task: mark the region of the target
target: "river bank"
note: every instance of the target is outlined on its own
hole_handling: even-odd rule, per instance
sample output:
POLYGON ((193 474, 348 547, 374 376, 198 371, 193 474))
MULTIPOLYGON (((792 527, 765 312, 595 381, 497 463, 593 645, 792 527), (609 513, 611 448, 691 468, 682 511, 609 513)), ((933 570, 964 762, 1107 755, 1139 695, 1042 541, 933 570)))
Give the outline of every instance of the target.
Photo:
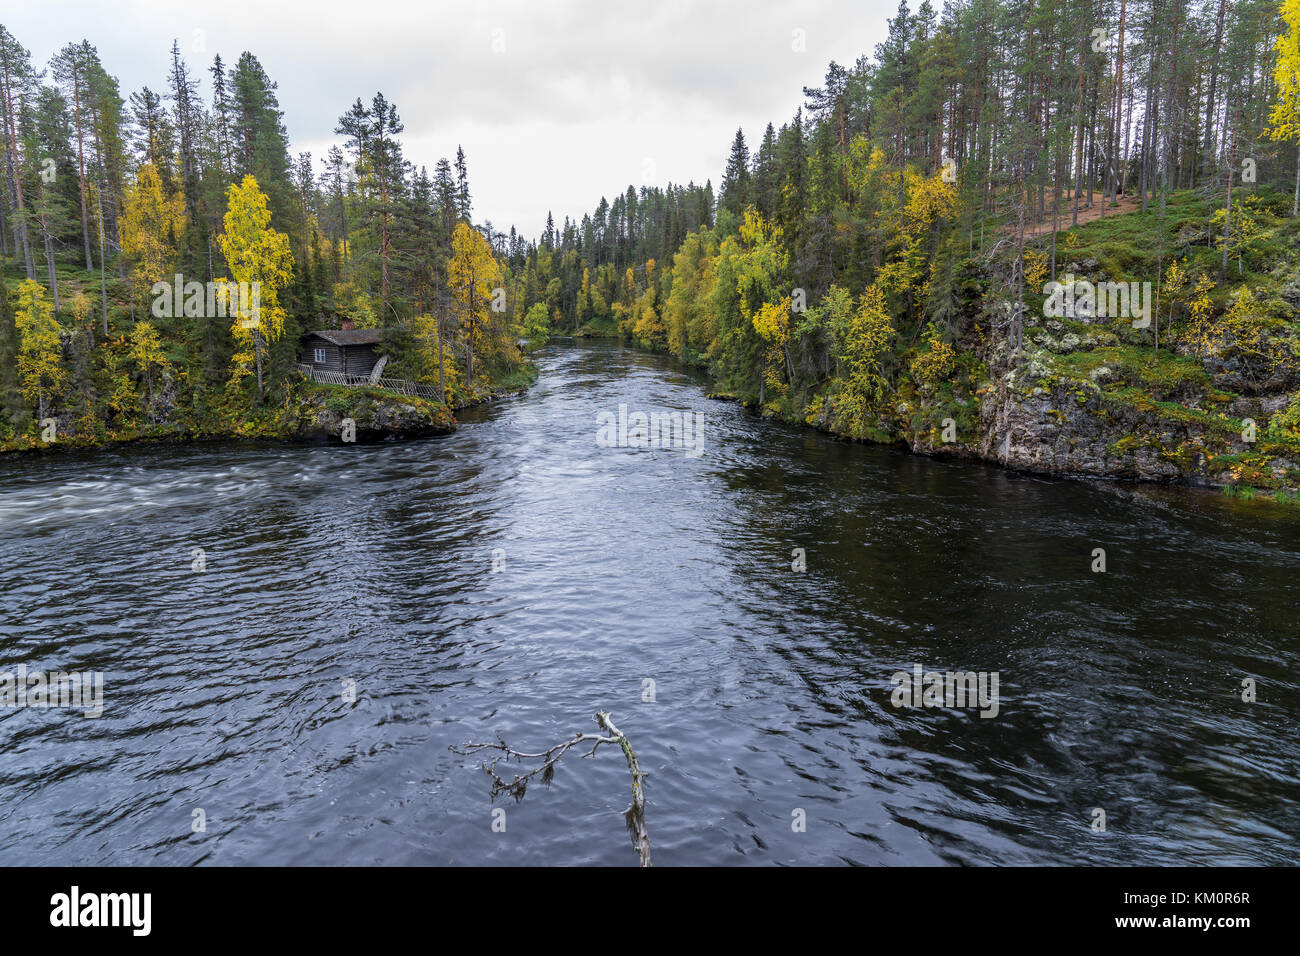
POLYGON ((509 381, 479 387, 470 400, 451 406, 374 387, 349 387, 305 381, 291 383, 282 403, 251 409, 238 418, 229 414, 194 415, 174 406, 164 409, 159 421, 112 429, 99 422, 86 423, 67 416, 55 419, 54 428, 34 435, 27 433, 0 443, 0 453, 50 453, 62 450, 100 448, 146 444, 181 444, 238 440, 295 443, 364 443, 445 435, 454 432, 458 424, 455 412, 484 405, 529 388, 537 379, 536 367, 529 367, 509 381), (352 422, 345 438, 345 420, 352 422))
MULTIPOLYGON (((961 319, 951 346, 934 338, 902 351, 889 388, 866 413, 850 411, 843 378, 829 376, 807 393, 781 395, 766 401, 719 386, 704 355, 678 357, 712 376, 715 396, 758 408, 763 415, 810 426, 840 438, 899 447, 920 455, 978 460, 1025 472, 1068 478, 1117 479, 1215 489, 1240 498, 1268 497, 1289 505, 1300 504, 1300 343, 1280 319, 1268 332, 1272 357, 1266 362, 1239 345, 1209 351, 1190 335, 1166 336, 1154 348, 1150 329, 1135 329, 1128 319, 1024 317, 1023 347, 1017 352, 991 331, 989 315, 1005 305, 994 297, 961 319)), ((1278 276, 1279 295, 1269 303, 1274 312, 1300 313, 1300 281, 1278 276)), ((1096 258, 1065 263, 1084 276, 1099 269, 1096 258)))

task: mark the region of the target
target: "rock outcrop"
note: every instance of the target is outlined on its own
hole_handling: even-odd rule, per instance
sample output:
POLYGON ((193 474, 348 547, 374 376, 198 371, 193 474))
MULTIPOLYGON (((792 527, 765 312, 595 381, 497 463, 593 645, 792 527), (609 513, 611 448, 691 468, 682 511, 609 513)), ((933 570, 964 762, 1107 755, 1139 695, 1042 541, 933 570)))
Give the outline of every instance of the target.
POLYGON ((455 431, 456 421, 443 406, 411 396, 404 396, 371 388, 315 388, 302 389, 297 395, 288 420, 285 437, 299 441, 342 442, 345 419, 354 422, 356 442, 364 442, 445 434, 455 431))

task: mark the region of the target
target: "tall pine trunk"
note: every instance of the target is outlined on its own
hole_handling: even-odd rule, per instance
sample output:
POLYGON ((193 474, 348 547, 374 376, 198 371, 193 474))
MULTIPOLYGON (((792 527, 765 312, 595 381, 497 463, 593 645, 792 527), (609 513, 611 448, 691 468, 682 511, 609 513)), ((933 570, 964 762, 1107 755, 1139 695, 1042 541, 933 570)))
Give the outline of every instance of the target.
POLYGON ((80 103, 80 76, 74 70, 74 114, 76 121, 79 179, 79 190, 80 206, 86 267, 87 271, 93 270, 89 232, 89 220, 87 206, 82 113, 80 103))

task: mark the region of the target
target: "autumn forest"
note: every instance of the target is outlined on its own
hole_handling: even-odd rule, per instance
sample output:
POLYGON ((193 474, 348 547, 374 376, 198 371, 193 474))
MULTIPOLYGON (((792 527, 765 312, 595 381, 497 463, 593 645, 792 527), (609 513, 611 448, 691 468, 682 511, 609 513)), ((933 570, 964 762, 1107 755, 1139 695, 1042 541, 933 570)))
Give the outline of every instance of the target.
MULTIPOLYGON (((53 434, 73 444, 152 436, 276 436, 306 389, 298 361, 299 335, 315 328, 379 329, 387 376, 432 386, 444 412, 529 381, 528 352, 553 336, 616 337, 708 369, 720 395, 849 437, 975 452, 989 438, 988 399, 1004 408, 1016 390, 1094 382, 1099 366, 1120 379, 1094 387, 1101 405, 1129 402, 1231 435, 1246 417, 1237 399, 1262 401, 1250 416, 1274 444, 1252 467, 1256 479, 1300 446, 1297 255, 1300 191, 1300 2, 1267 0, 954 0, 937 10, 926 0, 913 10, 901 2, 883 42, 851 64, 831 63, 793 116, 735 134, 725 168, 705 183, 634 186, 532 236, 474 217, 470 159, 452 144, 431 169, 405 156, 400 106, 378 91, 342 105, 328 155, 296 154, 286 135, 276 84, 252 51, 195 65, 175 46, 156 88, 123 91, 89 39, 71 42, 47 63, 35 63, 19 39, 0 26, 0 105, 3 135, 0 248, 7 283, 0 302, 0 441, 8 448, 42 447, 53 434), (1152 325, 1042 322, 1045 283, 1087 276, 1153 284, 1152 325), (260 321, 239 307, 157 310, 157 288, 175 277, 215 287, 218 302, 241 283, 260 283, 260 321)), ((1210 442, 1202 450, 1235 469, 1242 449, 1210 442)))

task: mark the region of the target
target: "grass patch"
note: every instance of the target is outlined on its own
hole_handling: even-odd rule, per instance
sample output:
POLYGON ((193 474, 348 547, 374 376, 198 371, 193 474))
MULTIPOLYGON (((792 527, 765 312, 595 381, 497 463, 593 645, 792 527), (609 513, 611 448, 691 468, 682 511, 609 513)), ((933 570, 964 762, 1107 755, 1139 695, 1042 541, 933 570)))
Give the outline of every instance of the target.
POLYGON ((1125 384, 1140 387, 1151 393, 1153 398, 1163 398, 1187 392, 1191 388, 1208 390, 1211 385, 1211 376, 1196 359, 1149 347, 1133 346, 1114 346, 1054 356, 1052 362, 1057 376, 1078 381, 1091 381, 1093 374, 1102 368, 1110 369, 1117 380, 1125 384))

